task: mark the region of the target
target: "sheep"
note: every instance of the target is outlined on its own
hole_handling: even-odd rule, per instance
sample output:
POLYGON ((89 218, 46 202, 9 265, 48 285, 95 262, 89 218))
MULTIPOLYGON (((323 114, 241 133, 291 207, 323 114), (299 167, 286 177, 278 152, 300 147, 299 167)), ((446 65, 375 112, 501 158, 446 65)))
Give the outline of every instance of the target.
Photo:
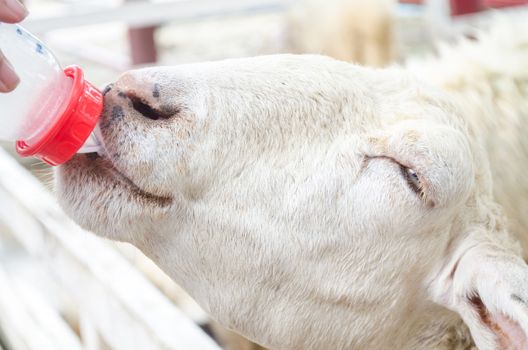
POLYGON ((320 56, 276 55, 170 67, 159 67, 127 72, 108 89, 100 125, 105 151, 102 155, 78 155, 57 170, 56 188, 61 205, 79 225, 101 236, 135 244, 190 294, 217 322, 267 347, 277 349, 464 349, 474 345, 481 349, 508 347, 521 350, 528 346, 528 269, 516 240, 510 237, 505 216, 493 197, 491 172, 479 128, 474 128, 455 97, 412 77, 408 71, 395 67, 376 71, 320 56))
POLYGON ((378 67, 386 66, 393 61, 395 52, 394 45, 394 0, 300 0, 292 7, 287 16, 286 27, 287 47, 291 52, 300 53, 312 53, 328 55, 337 59, 378 67))

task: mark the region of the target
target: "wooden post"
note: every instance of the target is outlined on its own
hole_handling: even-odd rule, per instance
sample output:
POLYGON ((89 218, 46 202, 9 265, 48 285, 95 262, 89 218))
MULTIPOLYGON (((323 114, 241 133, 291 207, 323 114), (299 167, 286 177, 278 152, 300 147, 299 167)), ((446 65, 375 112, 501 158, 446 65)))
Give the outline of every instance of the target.
POLYGON ((451 12, 451 16, 457 16, 469 14, 473 13, 478 12, 484 9, 484 7, 481 0, 450 0, 451 12))
MULTIPOLYGON (((145 27, 133 27, 128 30, 131 61, 133 65, 140 65, 153 63, 157 62, 157 49, 155 39, 155 32, 158 26, 149 26, 145 27)), ((128 2, 136 2, 139 0, 125 0, 128 2)))
POLYGON ((157 27, 153 26, 148 27, 134 28, 129 28, 128 32, 130 49, 131 61, 133 65, 139 65, 153 63, 157 62, 157 49, 154 35, 157 27))

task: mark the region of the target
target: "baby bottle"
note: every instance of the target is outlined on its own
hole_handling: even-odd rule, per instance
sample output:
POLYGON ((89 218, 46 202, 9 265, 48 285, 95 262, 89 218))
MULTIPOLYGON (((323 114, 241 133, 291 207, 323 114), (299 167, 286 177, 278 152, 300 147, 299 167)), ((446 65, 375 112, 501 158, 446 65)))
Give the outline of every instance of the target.
POLYGON ((20 78, 20 85, 11 93, 0 93, 0 140, 16 142, 17 153, 23 157, 34 156, 51 165, 59 165, 71 159, 75 153, 99 152, 101 147, 96 126, 103 107, 103 97, 100 91, 84 79, 82 70, 75 65, 62 70, 53 54, 37 39, 18 25, 0 23, 0 48, 14 67, 20 78))

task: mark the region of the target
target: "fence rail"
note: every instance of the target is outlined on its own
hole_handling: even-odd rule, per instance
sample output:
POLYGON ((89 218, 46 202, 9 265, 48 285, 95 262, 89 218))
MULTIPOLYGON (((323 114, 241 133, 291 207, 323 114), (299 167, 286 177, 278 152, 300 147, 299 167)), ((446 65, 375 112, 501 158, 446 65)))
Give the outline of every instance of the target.
POLYGON ((82 9, 82 11, 75 11, 75 5, 59 7, 52 16, 30 17, 22 24, 29 30, 36 33, 40 33, 56 29, 109 22, 124 22, 131 26, 152 26, 168 21, 186 21, 215 16, 221 16, 283 10, 291 4, 294 0, 176 0, 159 2, 143 0, 122 3, 111 6, 94 6, 82 9))
MULTIPOLYGON (((219 350, 217 344, 183 313, 107 242, 79 228, 63 213, 52 194, 47 191, 39 181, 20 165, 4 150, 0 149, 0 223, 9 231, 11 236, 31 255, 43 263, 61 289, 70 296, 80 313, 81 332, 85 332, 83 342, 85 348, 98 349, 98 344, 105 344, 115 350, 145 349, 204 350, 219 350), (85 342, 92 342, 90 347, 85 342)), ((42 314, 51 315, 52 306, 46 306, 41 299, 31 296, 39 294, 39 285, 26 285, 22 287, 31 292, 19 293, 21 287, 4 271, 0 269, 0 317, 33 317, 42 314)), ((52 317, 56 322, 34 321, 28 324, 20 319, 16 322, 9 322, 8 340, 20 343, 26 341, 28 345, 22 349, 45 349, 45 347, 34 347, 31 337, 49 333, 51 327, 66 340, 68 333, 57 317, 52 317)), ((49 349, 75 349, 75 346, 59 347, 51 344, 49 349)))

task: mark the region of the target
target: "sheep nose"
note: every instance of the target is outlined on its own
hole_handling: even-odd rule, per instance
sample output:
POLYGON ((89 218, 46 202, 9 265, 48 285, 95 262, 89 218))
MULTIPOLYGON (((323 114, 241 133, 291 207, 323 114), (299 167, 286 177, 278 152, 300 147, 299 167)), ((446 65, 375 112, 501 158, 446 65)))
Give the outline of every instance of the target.
POLYGON ((137 96, 133 93, 126 93, 127 97, 129 98, 132 103, 133 109, 145 118, 153 120, 166 119, 170 118, 172 115, 172 113, 158 109, 153 106, 149 104, 149 102, 144 100, 140 97, 137 96))
POLYGON ((131 107, 139 115, 147 119, 154 120, 161 120, 170 118, 175 112, 163 107, 160 84, 154 81, 151 78, 140 71, 132 71, 126 73, 119 78, 115 86, 119 91, 118 96, 128 99, 131 103, 131 107))

